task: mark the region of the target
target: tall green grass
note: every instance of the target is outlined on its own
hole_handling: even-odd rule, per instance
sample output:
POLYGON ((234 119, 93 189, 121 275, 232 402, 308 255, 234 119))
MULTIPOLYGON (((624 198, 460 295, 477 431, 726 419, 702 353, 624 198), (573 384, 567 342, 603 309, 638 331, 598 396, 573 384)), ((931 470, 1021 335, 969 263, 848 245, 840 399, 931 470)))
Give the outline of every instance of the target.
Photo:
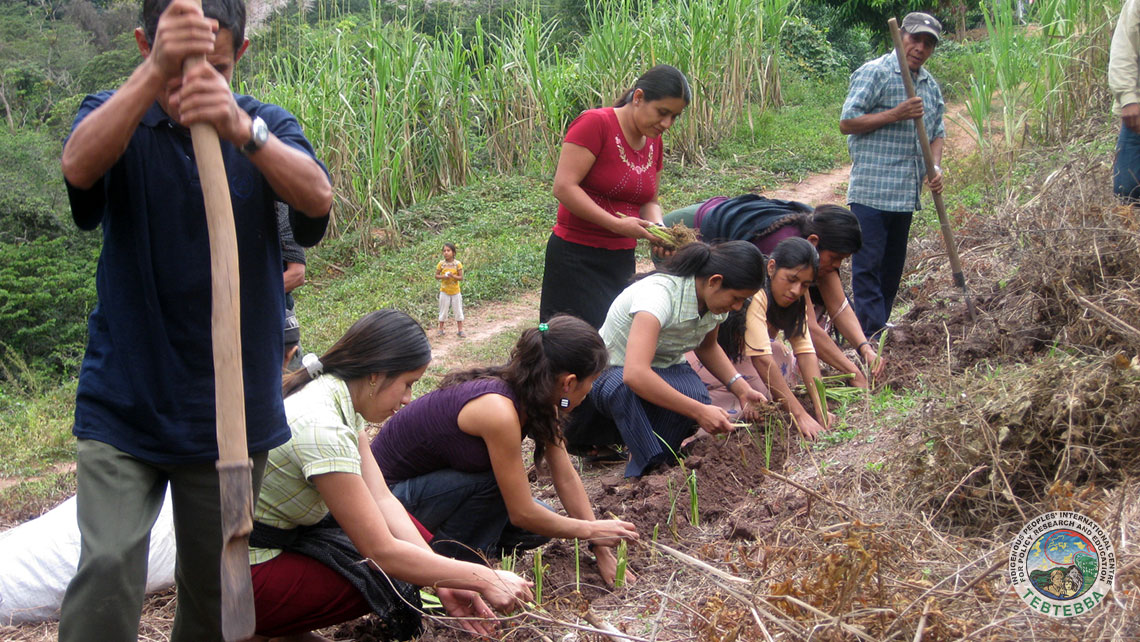
POLYGON ((1012 3, 981 3, 989 40, 988 54, 975 60, 967 101, 967 111, 971 125, 983 149, 991 145, 988 130, 993 108, 1000 111, 1005 150, 1012 150, 1027 142, 1026 134, 1039 142, 1054 143, 1068 139, 1074 126, 1087 121, 1095 111, 1102 111, 1107 98, 1105 78, 1109 41, 1121 4, 1120 0, 1041 0, 1034 5, 1034 24, 1026 27, 1019 24, 1012 3))
POLYGON ((387 240, 400 238, 396 210, 468 181, 476 169, 496 173, 552 173, 567 124, 584 109, 609 104, 645 70, 658 63, 674 64, 688 75, 694 90, 694 101, 666 138, 671 153, 682 159, 701 160, 707 150, 757 114, 750 106, 778 102, 778 72, 769 51, 787 14, 791 0, 616 0, 590 5, 587 31, 571 52, 555 41, 558 21, 544 17, 538 7, 509 15, 507 28, 490 30, 477 21, 472 37, 466 40, 456 32, 424 35, 410 10, 398 21, 385 21, 375 0, 368 15, 340 14, 336 5, 322 9, 329 18, 314 28, 301 20, 261 37, 269 62, 241 81, 243 90, 285 107, 297 116, 334 177, 336 203, 332 235, 357 234, 363 248, 377 238, 372 226, 385 228, 387 240))

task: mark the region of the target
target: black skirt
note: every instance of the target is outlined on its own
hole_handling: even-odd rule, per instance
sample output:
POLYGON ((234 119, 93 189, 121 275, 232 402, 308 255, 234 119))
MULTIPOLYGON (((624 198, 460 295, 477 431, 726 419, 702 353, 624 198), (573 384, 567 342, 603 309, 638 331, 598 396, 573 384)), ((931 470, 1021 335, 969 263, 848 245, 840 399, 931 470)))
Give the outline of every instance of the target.
POLYGON ((596 328, 601 327, 613 301, 629 284, 636 271, 635 250, 612 250, 593 247, 571 242, 551 234, 547 244, 540 307, 540 321, 545 321, 557 314, 571 314, 586 321, 596 328))

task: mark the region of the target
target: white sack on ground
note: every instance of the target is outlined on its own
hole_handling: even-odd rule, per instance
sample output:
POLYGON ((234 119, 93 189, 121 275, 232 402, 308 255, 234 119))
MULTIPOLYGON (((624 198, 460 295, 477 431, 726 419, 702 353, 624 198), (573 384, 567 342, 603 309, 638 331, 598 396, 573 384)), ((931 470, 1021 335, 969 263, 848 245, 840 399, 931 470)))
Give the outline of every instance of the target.
MULTIPOLYGON (((44 515, 0 534, 0 624, 15 624, 57 619, 64 592, 77 567, 80 550, 80 538, 76 515, 76 500, 74 496, 44 515)), ((171 503, 168 489, 162 509, 151 534, 146 592, 157 592, 173 585, 176 550, 171 511, 171 503)))

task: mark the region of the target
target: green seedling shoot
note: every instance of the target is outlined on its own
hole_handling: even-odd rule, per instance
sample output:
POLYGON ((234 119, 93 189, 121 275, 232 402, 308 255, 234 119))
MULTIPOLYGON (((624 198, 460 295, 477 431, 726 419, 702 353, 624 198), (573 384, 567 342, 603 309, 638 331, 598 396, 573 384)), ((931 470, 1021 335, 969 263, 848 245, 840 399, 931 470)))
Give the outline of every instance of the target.
POLYGON ((580 592, 580 543, 578 538, 574 538, 574 555, 575 577, 575 582, 576 592, 580 592))
POLYGON ((675 541, 680 537, 675 523, 675 514, 677 502, 679 495, 675 487, 673 479, 669 478, 666 483, 667 485, 667 491, 670 498, 670 508, 666 520, 667 525, 674 538, 675 541))
MULTIPOLYGON (((655 545, 657 544, 659 535, 659 524, 655 523, 652 531, 651 542, 655 545)), ((655 562, 656 552, 656 546, 652 546, 650 550, 651 563, 655 562)))
POLYGON ((765 461, 765 468, 771 470, 772 439, 773 435, 773 420, 770 418, 765 421, 764 449, 765 461))
POLYGON ((820 378, 816 377, 812 381, 816 395, 818 395, 817 401, 820 405, 822 409, 821 417, 824 430, 830 429, 829 420, 829 414, 826 407, 827 392, 827 388, 820 378))
POLYGON ((699 526, 698 494, 696 470, 691 471, 687 479, 690 494, 691 508, 691 522, 693 526, 699 526))
POLYGON ((542 606, 543 580, 546 567, 542 562, 542 549, 535 549, 533 563, 534 587, 535 605, 542 606))
POLYGON ((625 577, 628 560, 627 553, 628 546, 626 541, 622 540, 617 547, 616 552, 617 562, 614 581, 615 588, 621 588, 625 583, 625 577))
MULTIPOLYGON (((876 357, 872 362, 869 369, 872 373, 877 368, 880 361, 888 331, 884 329, 880 334, 877 343, 876 357)), ((869 374, 870 383, 870 387, 873 388, 875 383, 873 374, 869 374)))

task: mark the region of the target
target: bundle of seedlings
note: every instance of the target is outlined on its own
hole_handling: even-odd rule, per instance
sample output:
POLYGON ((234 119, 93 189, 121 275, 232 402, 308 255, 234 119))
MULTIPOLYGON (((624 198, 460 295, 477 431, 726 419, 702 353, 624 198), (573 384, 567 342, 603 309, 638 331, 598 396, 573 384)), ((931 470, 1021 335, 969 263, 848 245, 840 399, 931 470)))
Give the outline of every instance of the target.
POLYGON ((916 456, 912 470, 917 495, 912 502, 936 524, 959 526, 976 533, 994 535, 1000 528, 1017 528, 1038 512, 1049 491, 1061 483, 1079 487, 1113 487, 1124 479, 1140 476, 1140 403, 1140 358, 1117 355, 1110 357, 1072 356, 1060 353, 1031 365, 1015 365, 988 373, 970 372, 950 403, 934 402, 927 411, 929 438, 916 456))
MULTIPOLYGON (((657 225, 651 225, 646 228, 649 232, 657 238, 661 245, 670 250, 676 250, 699 240, 696 232, 682 223, 678 222, 671 226, 657 225)), ((619 212, 614 212, 621 218, 628 218, 628 216, 619 212)))

